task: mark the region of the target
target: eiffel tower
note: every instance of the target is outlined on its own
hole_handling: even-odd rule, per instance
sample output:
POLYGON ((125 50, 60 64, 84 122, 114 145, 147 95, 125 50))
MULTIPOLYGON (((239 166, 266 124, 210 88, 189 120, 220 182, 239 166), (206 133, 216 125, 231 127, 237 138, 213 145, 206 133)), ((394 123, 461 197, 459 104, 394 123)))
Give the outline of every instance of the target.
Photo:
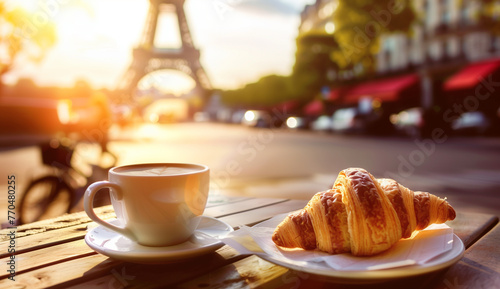
POLYGON ((141 41, 138 47, 133 50, 133 60, 124 77, 119 85, 119 90, 123 92, 130 97, 134 96, 139 81, 147 74, 158 70, 169 69, 180 71, 186 74, 194 80, 195 84, 195 90, 205 99, 208 93, 212 88, 208 78, 203 68, 200 63, 200 51, 194 47, 191 35, 183 8, 185 0, 150 0, 150 5, 141 41), (160 15, 165 12, 174 13, 177 15, 181 44, 179 48, 163 48, 155 46, 155 42, 159 19, 160 15))

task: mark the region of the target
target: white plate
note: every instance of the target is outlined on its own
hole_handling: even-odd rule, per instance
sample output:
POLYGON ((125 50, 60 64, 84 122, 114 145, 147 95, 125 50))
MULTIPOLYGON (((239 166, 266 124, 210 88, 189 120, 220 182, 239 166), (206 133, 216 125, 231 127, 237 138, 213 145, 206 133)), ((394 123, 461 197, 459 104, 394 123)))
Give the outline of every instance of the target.
POLYGON ((410 277, 436 271, 447 268, 460 260, 464 253, 465 248, 463 243, 460 238, 453 233, 453 242, 452 249, 436 257, 422 265, 418 264, 409 266, 393 268, 381 270, 359 271, 339 271, 334 269, 323 263, 319 263, 307 262, 307 266, 300 266, 288 259, 284 258, 277 259, 265 254, 259 255, 259 257, 276 264, 300 272, 311 274, 311 277, 320 279, 329 282, 355 284, 374 283, 388 281, 395 279, 410 277))
MULTIPOLYGON (((209 253, 214 251, 224 245, 219 238, 224 237, 234 229, 231 226, 217 219, 205 216, 202 216, 201 222, 191 238, 187 241, 181 244, 167 247, 150 247, 141 245, 133 241, 126 237, 108 229, 102 226, 98 226, 89 230, 85 237, 85 241, 91 248, 100 253, 109 257, 135 263, 166 263, 175 262, 209 253)), ((110 223, 117 224, 118 220, 114 219, 109 221, 110 223)))

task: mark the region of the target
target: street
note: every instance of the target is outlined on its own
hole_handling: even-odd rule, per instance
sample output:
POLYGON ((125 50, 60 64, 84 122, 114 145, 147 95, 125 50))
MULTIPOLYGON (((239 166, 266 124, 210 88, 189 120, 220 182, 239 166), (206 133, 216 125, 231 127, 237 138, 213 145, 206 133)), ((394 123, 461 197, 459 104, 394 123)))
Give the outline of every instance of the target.
MULTIPOLYGON (((490 138, 454 138, 441 134, 432 139, 416 140, 399 137, 376 137, 328 134, 309 131, 295 131, 280 129, 256 129, 238 125, 203 123, 158 124, 148 124, 122 129, 116 127, 111 130, 109 147, 119 158, 118 165, 142 162, 189 162, 205 164, 211 168, 211 194, 302 199, 309 199, 314 193, 330 188, 340 170, 349 167, 363 167, 378 178, 389 177, 414 190, 426 191, 447 199, 457 211, 500 214, 500 155, 499 151, 500 139, 490 138)), ((0 154, 0 168, 4 177, 0 180, 0 189, 5 192, 1 194, 0 219, 3 223, 7 218, 7 175, 16 175, 16 200, 19 201, 25 186, 33 178, 44 173, 37 146, 27 146, 15 149, 1 149, 0 154)), ((99 150, 97 145, 84 143, 78 146, 75 155, 76 160, 86 163, 96 161, 99 150)))

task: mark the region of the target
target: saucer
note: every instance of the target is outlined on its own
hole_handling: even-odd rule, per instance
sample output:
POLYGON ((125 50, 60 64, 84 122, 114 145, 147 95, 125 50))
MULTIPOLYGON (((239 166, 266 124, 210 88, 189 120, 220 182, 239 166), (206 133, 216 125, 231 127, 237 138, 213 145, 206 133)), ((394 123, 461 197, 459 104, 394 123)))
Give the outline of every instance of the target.
MULTIPOLYGON (((214 218, 206 216, 201 216, 202 218, 198 227, 190 238, 186 242, 176 245, 164 247, 151 247, 141 245, 118 233, 101 226, 95 227, 89 230, 85 237, 85 241, 87 245, 97 252, 112 258, 135 263, 167 263, 176 262, 213 252, 225 244, 218 239, 224 237, 234 229, 224 222, 214 218)), ((116 225, 120 225, 120 221, 116 219, 112 219, 107 221, 116 225)))

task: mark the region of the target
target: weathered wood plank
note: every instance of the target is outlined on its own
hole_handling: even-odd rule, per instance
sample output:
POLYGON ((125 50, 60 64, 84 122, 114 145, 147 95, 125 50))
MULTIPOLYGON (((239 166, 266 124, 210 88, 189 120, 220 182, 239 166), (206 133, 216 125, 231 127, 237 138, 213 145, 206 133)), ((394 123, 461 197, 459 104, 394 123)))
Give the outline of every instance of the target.
MULTIPOLYGON (((18 274, 44 266, 49 266, 55 263, 61 263, 73 259, 94 254, 98 254, 87 245, 83 239, 75 241, 56 245, 50 247, 18 254, 15 259, 17 265, 16 272, 18 274)), ((7 257, 0 259, 0 263, 4 264, 9 261, 10 257, 7 257)), ((9 274, 6 272, 0 272, 0 279, 6 278, 9 274)))
POLYGON ((498 217, 491 215, 486 214, 466 213, 457 213, 457 216, 455 220, 447 222, 448 225, 453 228, 454 232, 463 242, 466 248, 470 247, 473 244, 481 237, 485 234, 498 223, 498 217))
POLYGON ((114 260, 98 254, 51 265, 17 275, 15 283, 7 279, 0 280, 0 289, 7 285, 26 286, 26 288, 68 288, 74 286, 74 288, 107 288, 111 285, 115 288, 123 287, 152 288, 164 287, 191 279, 215 269, 231 263, 244 257, 230 247, 226 246, 213 253, 193 259, 169 264, 136 264, 114 260))
MULTIPOLYGON (((18 227, 18 231, 31 233, 20 237, 16 232, 16 254, 22 254, 22 253, 56 245, 61 243, 70 242, 81 239, 85 236, 88 225, 93 222, 83 213, 76 213, 59 217, 51 220, 46 220, 18 227)), ((105 219, 116 218, 114 212, 110 206, 98 208, 97 207, 96 212, 101 218, 105 219)), ((8 252, 0 252, 0 258, 3 258, 9 255, 8 252)), ((0 242, 0 246, 7 246, 9 241, 0 242)))
MULTIPOLYGON (((379 289, 396 288, 419 289, 430 288, 436 281, 436 276, 440 276, 442 272, 435 272, 428 274, 406 278, 398 278, 382 282, 359 284, 353 282, 344 284, 340 283, 335 283, 335 281, 326 277, 307 273, 294 271, 284 267, 266 261, 254 255, 249 257, 184 283, 180 284, 174 288, 274 288, 301 288, 305 289, 314 288, 345 289, 379 289)), ((463 287, 466 288, 474 288, 472 287, 463 287)))
POLYGON ((115 261, 99 254, 76 259, 31 271, 21 274, 15 276, 15 283, 8 279, 4 279, 0 280, 0 288, 12 288, 12 284, 19 288, 45 288, 68 282, 72 282, 75 280, 87 279, 92 279, 100 277, 106 273, 103 272, 109 272, 121 262, 115 261))
POLYGON ((266 288, 275 288, 278 286, 283 284, 283 279, 286 279, 286 275, 289 271, 289 269, 279 266, 273 264, 253 255, 229 265, 228 265, 192 280, 179 285, 175 288, 256 288, 264 286, 266 288))
MULTIPOLYGON (((116 277, 116 269, 113 273, 85 282, 78 284, 72 285, 68 285, 67 289, 86 289, 90 288, 97 289, 122 288, 126 288, 125 287, 128 283, 129 275, 126 274, 126 272, 121 272, 121 277, 119 273, 116 277)), ((135 277, 134 275, 129 278, 135 277)))
MULTIPOLYGON (((86 229, 88 224, 80 224, 72 227, 49 231, 42 233, 28 236, 22 238, 16 239, 16 254, 20 254, 31 251, 53 246, 55 245, 80 239, 82 239, 86 233, 86 229)), ((11 255, 6 252, 0 252, 0 258, 3 258, 9 255, 11 255)), ((7 246, 7 244, 2 243, 1 246, 7 246)))
MULTIPOLYGON (((84 212, 79 212, 77 213, 69 214, 58 217, 53 219, 45 220, 23 225, 19 226, 15 229, 16 231, 16 239, 24 238, 25 237, 42 233, 87 223, 92 222, 84 212)), ((111 206, 106 206, 95 209, 96 213, 104 219, 112 218, 116 216, 111 206)), ((8 242, 8 235, 13 228, 8 228, 0 231, 0 241, 1 239, 0 246, 1 246, 6 242, 8 242)))
POLYGON ((114 288, 170 288, 175 284, 187 281, 209 272, 215 268, 221 267, 246 257, 237 252, 229 246, 224 246, 215 253, 200 257, 195 259, 177 263, 169 264, 147 265, 142 264, 124 263, 114 269, 109 273, 102 277, 90 280, 68 287, 72 289, 97 288, 108 289, 110 285, 114 288))
POLYGON ((282 202, 275 204, 235 214, 219 218, 220 220, 224 221, 233 227, 237 227, 243 225, 253 225, 260 222, 282 213, 285 213, 301 209, 307 204, 308 200, 287 200, 289 201, 282 202))
POLYGON ((469 248, 462 259, 448 270, 440 282, 434 288, 438 289, 461 288, 500 288, 500 252, 499 248, 500 240, 500 225, 495 225, 497 226, 469 248))
POLYGON ((211 208, 216 206, 234 203, 246 200, 251 199, 250 197, 242 197, 230 196, 215 194, 209 194, 209 197, 207 201, 206 208, 211 208))
POLYGON ((225 216, 251 210, 258 208, 280 203, 287 201, 286 199, 261 198, 260 198, 249 199, 240 201, 235 203, 232 203, 221 205, 214 207, 208 208, 204 211, 204 215, 215 217, 219 218, 225 216))

